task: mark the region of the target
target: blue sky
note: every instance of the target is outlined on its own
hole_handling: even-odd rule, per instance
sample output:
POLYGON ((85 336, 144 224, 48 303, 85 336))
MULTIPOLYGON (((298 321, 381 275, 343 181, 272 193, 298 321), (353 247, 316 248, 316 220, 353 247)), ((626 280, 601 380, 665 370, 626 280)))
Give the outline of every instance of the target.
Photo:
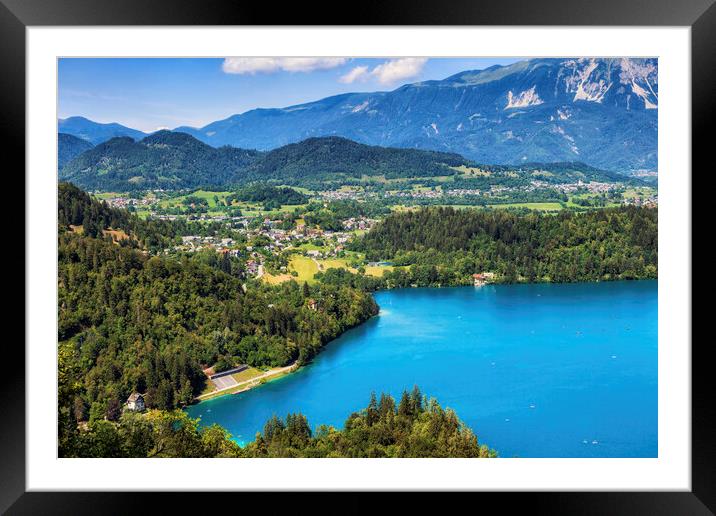
POLYGON ((63 118, 78 115, 99 122, 114 122, 145 131, 188 125, 196 127, 259 107, 284 107, 346 92, 392 90, 406 83, 428 80, 443 79, 457 72, 507 64, 520 60, 515 58, 298 58, 64 58, 58 62, 58 117, 63 118))

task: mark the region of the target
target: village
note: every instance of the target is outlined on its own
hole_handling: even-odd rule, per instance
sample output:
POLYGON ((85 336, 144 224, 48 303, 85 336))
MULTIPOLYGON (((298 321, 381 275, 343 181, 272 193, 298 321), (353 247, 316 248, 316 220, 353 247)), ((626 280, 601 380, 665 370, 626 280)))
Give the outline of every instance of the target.
MULTIPOLYGON (((359 232, 369 230, 378 220, 365 217, 351 217, 342 221, 343 229, 339 231, 325 230, 315 226, 309 227, 304 221, 298 220, 293 229, 282 229, 285 220, 265 218, 256 226, 249 217, 233 217, 228 223, 224 217, 207 218, 206 220, 226 222, 227 231, 233 236, 189 235, 180 237, 182 242, 166 250, 164 254, 183 253, 192 253, 210 250, 244 261, 246 277, 262 278, 266 273, 267 263, 271 258, 285 254, 289 255, 298 254, 317 260, 333 258, 343 256, 346 244, 359 232)), ((276 273, 287 272, 287 266, 277 267, 276 273)))
MULTIPOLYGON (((223 203, 230 192, 184 192, 179 196, 170 196, 160 191, 152 191, 140 196, 126 196, 115 194, 104 199, 112 207, 133 209, 136 213, 158 220, 185 220, 194 224, 195 232, 178 237, 174 245, 163 250, 165 254, 194 253, 212 251, 235 260, 240 266, 231 270, 242 277, 260 279, 270 282, 285 281, 293 277, 301 281, 311 281, 315 273, 330 267, 344 267, 354 271, 364 266, 378 277, 391 265, 370 262, 347 250, 349 242, 358 235, 370 230, 379 220, 362 215, 343 218, 326 229, 314 220, 307 224, 307 205, 282 207, 278 210, 265 210, 260 203, 223 203), (193 211, 194 205, 185 199, 206 198, 205 211, 193 211), (300 256, 310 261, 300 261, 300 256)), ((548 194, 569 195, 569 202, 560 200, 561 206, 586 209, 596 201, 603 203, 655 207, 659 203, 655 189, 641 188, 626 189, 623 184, 580 180, 570 183, 552 183, 539 179, 531 179, 527 185, 518 186, 492 185, 484 189, 471 188, 413 187, 402 190, 374 190, 369 186, 344 186, 338 189, 310 193, 310 202, 322 209, 330 209, 331 204, 355 202, 359 205, 380 202, 393 209, 393 205, 408 207, 413 202, 435 204, 445 197, 446 203, 455 204, 457 199, 485 198, 490 206, 503 204, 518 193, 548 194)), ((475 286, 492 281, 490 276, 474 277, 475 286)), ((530 200, 514 206, 530 207, 530 200)), ((538 210, 539 202, 533 202, 538 210)))
POLYGON ((450 188, 446 185, 442 186, 422 187, 418 185, 409 188, 385 189, 378 191, 371 190, 369 186, 363 188, 355 187, 346 187, 339 190, 324 191, 317 193, 318 199, 330 201, 342 200, 363 201, 368 199, 399 200, 407 199, 414 200, 438 200, 442 198, 460 198, 481 197, 494 202, 503 201, 508 201, 511 195, 537 194, 543 197, 551 195, 564 195, 568 194, 575 197, 611 194, 617 204, 656 205, 658 201, 656 194, 656 190, 646 187, 642 190, 649 192, 644 200, 639 196, 629 195, 630 190, 620 183, 578 180, 574 182, 564 183, 554 183, 539 179, 532 179, 526 184, 511 186, 499 184, 492 184, 481 189, 477 188, 450 188))

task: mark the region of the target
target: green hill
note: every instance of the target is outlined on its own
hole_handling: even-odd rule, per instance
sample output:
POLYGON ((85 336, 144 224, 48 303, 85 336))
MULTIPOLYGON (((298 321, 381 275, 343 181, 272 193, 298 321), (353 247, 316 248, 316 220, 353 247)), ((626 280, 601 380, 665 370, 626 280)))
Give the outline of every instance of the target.
POLYGON ((71 182, 87 190, 122 191, 154 189, 223 188, 242 186, 252 182, 265 181, 322 188, 371 178, 379 180, 422 178, 431 182, 447 176, 453 176, 452 188, 488 188, 492 185, 503 186, 528 186, 537 180, 550 184, 579 181, 642 182, 619 174, 603 171, 579 162, 570 162, 547 164, 535 163, 516 165, 478 165, 457 154, 425 150, 393 148, 365 145, 340 137, 311 138, 267 152, 228 147, 214 148, 185 133, 160 131, 138 141, 125 137, 113 138, 77 156, 60 171, 60 179, 71 182))
POLYGON ((76 157, 61 170, 60 179, 70 181, 86 189, 110 191, 115 190, 196 188, 206 186, 226 185, 235 181, 238 174, 257 159, 262 154, 256 151, 227 147, 217 149, 205 144, 186 134, 167 131, 159 131, 137 142, 128 137, 113 138, 76 157))
POLYGON ((63 166, 77 156, 90 149, 93 148, 93 144, 87 141, 70 134, 62 133, 58 133, 58 170, 61 170, 63 166))
POLYGON ((310 138, 301 142, 287 145, 269 152, 251 167, 250 174, 263 179, 335 179, 341 176, 348 178, 359 178, 363 176, 384 176, 388 178, 423 177, 451 175, 455 172, 450 167, 469 164, 468 160, 457 154, 423 150, 391 148, 365 145, 341 137, 325 137, 321 138, 310 138))

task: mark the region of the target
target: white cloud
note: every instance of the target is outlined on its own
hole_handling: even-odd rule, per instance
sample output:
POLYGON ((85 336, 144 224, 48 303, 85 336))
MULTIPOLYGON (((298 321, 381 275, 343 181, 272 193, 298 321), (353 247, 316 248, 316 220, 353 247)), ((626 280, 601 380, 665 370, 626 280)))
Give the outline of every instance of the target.
POLYGON ((388 85, 417 76, 422 70, 427 60, 426 58, 400 58, 386 61, 369 71, 367 66, 357 66, 339 78, 340 82, 349 84, 358 81, 364 82, 371 78, 375 79, 381 84, 388 85))
POLYGON ((348 72, 339 78, 340 82, 348 84, 352 83, 358 80, 364 81, 368 79, 369 75, 367 66, 357 66, 352 69, 348 72))
POLYGON ((389 84, 417 76, 422 70, 427 61, 427 58, 401 58, 391 60, 377 66, 371 71, 371 75, 375 77, 380 84, 389 84))
POLYGON ((300 72, 310 72, 316 70, 322 70, 334 68, 342 65, 347 62, 347 58, 340 58, 332 57, 324 58, 304 57, 290 58, 284 57, 280 58, 266 57, 243 58, 241 57, 228 57, 224 59, 222 68, 225 73, 234 74, 242 74, 271 73, 279 71, 300 72))

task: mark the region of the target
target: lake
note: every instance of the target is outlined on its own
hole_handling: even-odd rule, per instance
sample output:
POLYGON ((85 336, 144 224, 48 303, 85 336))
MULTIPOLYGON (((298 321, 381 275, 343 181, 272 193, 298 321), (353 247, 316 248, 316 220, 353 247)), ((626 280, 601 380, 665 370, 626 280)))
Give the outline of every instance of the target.
POLYGON ((272 414, 304 413, 314 428, 323 422, 340 428, 350 413, 366 406, 371 392, 390 392, 397 400, 403 390, 418 385, 423 392, 456 411, 459 417, 477 434, 479 441, 495 449, 501 457, 656 457, 658 452, 657 400, 657 281, 566 284, 494 285, 476 287, 402 289, 375 293, 381 314, 330 343, 311 364, 290 375, 247 392, 213 399, 188 408, 189 415, 201 418, 203 424, 218 423, 228 429, 239 443, 250 441, 272 414))

